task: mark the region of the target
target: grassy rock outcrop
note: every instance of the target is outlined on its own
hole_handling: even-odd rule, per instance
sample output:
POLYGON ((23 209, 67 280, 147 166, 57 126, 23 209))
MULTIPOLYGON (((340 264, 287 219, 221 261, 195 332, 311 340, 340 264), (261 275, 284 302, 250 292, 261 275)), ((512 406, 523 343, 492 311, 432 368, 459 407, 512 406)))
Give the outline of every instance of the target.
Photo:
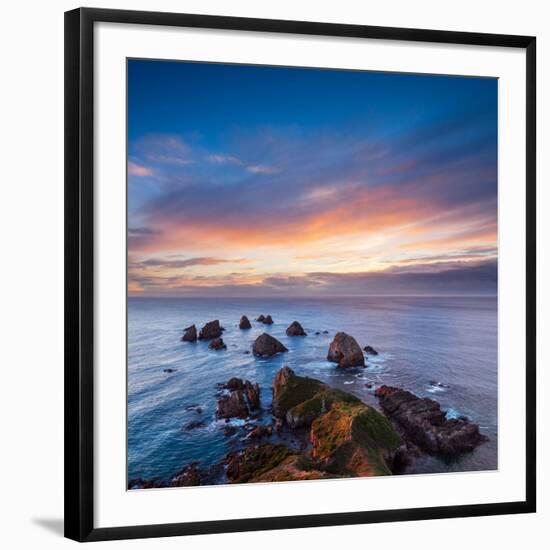
POLYGON ((240 483, 249 482, 279 465, 285 459, 293 454, 291 450, 283 445, 265 443, 248 447, 243 450, 228 454, 226 458, 227 469, 226 471, 228 480, 234 483, 240 483))
POLYGON ((362 476, 390 474, 394 456, 401 444, 401 439, 388 419, 353 395, 331 387, 315 379, 299 376, 286 365, 276 375, 273 382, 273 415, 283 419, 290 428, 303 428, 311 425, 310 440, 313 447, 312 458, 319 463, 318 469, 336 475, 358 475, 362 476))
POLYGON ((313 447, 312 457, 320 463, 322 468, 328 472, 340 475, 367 476, 390 475, 391 471, 389 466, 393 461, 394 454, 401 444, 401 440, 388 419, 374 409, 362 403, 346 402, 340 402, 334 404, 326 414, 320 416, 313 422, 310 436, 313 447))
POLYGON ((273 397, 273 402, 272 406, 274 415, 280 418, 284 418, 289 409, 312 398, 318 393, 328 388, 328 386, 318 380, 306 377, 297 376, 287 365, 277 372, 272 383, 273 397))

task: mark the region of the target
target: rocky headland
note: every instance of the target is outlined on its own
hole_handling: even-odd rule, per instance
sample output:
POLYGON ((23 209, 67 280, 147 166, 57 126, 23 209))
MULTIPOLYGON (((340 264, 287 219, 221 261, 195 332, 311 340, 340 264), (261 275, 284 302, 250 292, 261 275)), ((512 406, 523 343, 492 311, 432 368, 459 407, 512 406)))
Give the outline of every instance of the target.
MULTIPOLYGON (((271 387, 272 403, 262 407, 260 387, 258 383, 235 377, 217 385, 217 404, 215 416, 221 424, 220 431, 233 449, 215 466, 202 470, 198 461, 186 465, 168 480, 150 479, 132 479, 128 488, 180 487, 218 483, 237 483, 304 480, 351 477, 390 475, 402 472, 407 463, 424 454, 456 457, 473 450, 488 439, 480 431, 479 426, 465 417, 450 418, 437 401, 417 396, 402 388, 382 385, 373 392, 379 403, 379 410, 365 403, 358 397, 314 378, 299 375, 288 366, 283 366, 274 376, 271 387)), ((338 368, 365 367, 365 354, 374 356, 379 354, 371 345, 361 348, 354 337, 338 331, 329 346, 327 360, 337 364, 338 368)), ((198 335, 194 324, 185 329, 181 341, 209 340, 209 348, 217 350, 227 348, 221 337, 223 329, 216 319, 205 324, 198 335)), ((252 351, 256 357, 267 358, 289 350, 278 339, 264 332, 253 342, 252 351)), ((286 336, 293 337, 306 335, 299 321, 293 321, 286 330, 286 336)), ((199 430, 207 425, 202 417, 183 425, 183 431, 199 430)), ((248 318, 243 315, 238 325, 240 329, 251 328, 248 318)), ((270 316, 261 315, 256 321, 267 324, 273 323, 270 316)), ((445 383, 431 381, 430 385, 448 389, 445 383)), ((191 409, 202 415, 202 409, 194 404, 191 409)), ((373 388, 372 382, 366 382, 365 387, 373 388)))

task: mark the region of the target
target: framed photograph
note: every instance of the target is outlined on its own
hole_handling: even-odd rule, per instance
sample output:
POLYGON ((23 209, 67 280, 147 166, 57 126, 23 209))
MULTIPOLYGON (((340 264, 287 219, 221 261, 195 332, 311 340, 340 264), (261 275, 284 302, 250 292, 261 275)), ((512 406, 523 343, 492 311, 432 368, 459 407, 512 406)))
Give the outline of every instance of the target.
POLYGON ((65 14, 66 349, 65 354, 65 530, 68 538, 87 541, 535 512, 535 37, 83 8, 65 14))

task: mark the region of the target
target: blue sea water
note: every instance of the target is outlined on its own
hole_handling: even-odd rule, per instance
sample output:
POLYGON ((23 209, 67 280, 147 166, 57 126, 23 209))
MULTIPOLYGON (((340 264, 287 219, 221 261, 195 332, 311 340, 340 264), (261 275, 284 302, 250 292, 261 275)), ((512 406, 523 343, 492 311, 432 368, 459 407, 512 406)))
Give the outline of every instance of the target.
POLYGON ((497 438, 497 297, 395 297, 381 296, 314 299, 180 298, 129 298, 128 303, 128 478, 169 478, 187 464, 199 460, 203 467, 217 465, 231 448, 223 433, 224 423, 215 419, 216 402, 216 384, 234 376, 260 383, 263 408, 271 405, 271 384, 276 371, 287 364, 300 375, 307 375, 354 394, 370 405, 379 407, 373 391, 381 384, 400 386, 416 394, 437 400, 450 417, 464 415, 476 422, 489 440, 474 451, 451 461, 427 456, 414 461, 404 473, 429 473, 496 469, 498 465, 497 438), (342 370, 326 360, 329 344, 338 330, 352 334, 361 346, 371 345, 381 353, 377 357, 366 356, 367 369, 342 370), (183 328, 195 323, 198 329, 206 322, 217 318, 226 329, 223 335, 227 351, 208 350, 208 342, 180 342, 183 328), (261 332, 268 332, 280 340, 290 351, 268 359, 260 359, 245 353, 261 332), (294 320, 300 321, 308 337, 287 337, 284 330, 294 320), (269 327, 253 320, 260 314, 271 314, 275 323, 269 327), (252 330, 240 330, 237 325, 243 313, 251 320, 252 330), (201 421, 205 425, 187 432, 182 428, 192 421, 201 421), (193 404, 201 407, 202 414, 193 409, 193 404), (162 372, 167 368, 174 369, 173 373, 162 372))

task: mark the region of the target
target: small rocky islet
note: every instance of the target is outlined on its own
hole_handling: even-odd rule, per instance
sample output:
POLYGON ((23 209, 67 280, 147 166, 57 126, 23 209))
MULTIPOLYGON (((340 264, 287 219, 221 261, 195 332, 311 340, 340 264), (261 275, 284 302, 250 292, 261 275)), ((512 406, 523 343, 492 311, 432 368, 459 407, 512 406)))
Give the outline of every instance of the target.
MULTIPOLYGON (((298 375, 288 366, 284 366, 275 375, 271 386, 272 406, 262 409, 261 388, 257 383, 235 377, 217 384, 216 418, 225 423, 223 434, 236 449, 228 452, 220 463, 203 470, 197 461, 186 465, 169 480, 153 479, 131 479, 128 484, 129 489, 207 485, 222 483, 268 482, 374 476, 398 474, 415 458, 424 454, 452 457, 472 451, 489 438, 480 433, 479 426, 465 417, 449 418, 436 400, 418 397, 405 389, 384 385, 374 391, 381 410, 366 404, 357 397, 314 378, 298 375), (246 422, 239 427, 231 424, 231 418, 246 422), (253 419, 261 419, 261 423, 254 424, 253 419)), ((365 367, 365 355, 378 355, 370 345, 361 349, 355 338, 343 332, 337 332, 329 346, 327 360, 336 363, 338 368, 365 367)), ((217 320, 206 323, 198 334, 194 324, 184 330, 183 341, 211 340, 209 348, 222 349, 211 344, 220 340, 223 329, 217 320)), ((263 332, 252 344, 254 356, 266 358, 289 350, 271 335, 263 332)), ((305 330, 295 320, 286 330, 287 336, 305 336, 305 330)), ((204 422, 198 419, 182 427, 186 431, 203 428, 204 422)), ((251 328, 248 318, 244 315, 239 322, 239 329, 251 328)), ((273 324, 271 316, 259 315, 257 323, 273 324)))

